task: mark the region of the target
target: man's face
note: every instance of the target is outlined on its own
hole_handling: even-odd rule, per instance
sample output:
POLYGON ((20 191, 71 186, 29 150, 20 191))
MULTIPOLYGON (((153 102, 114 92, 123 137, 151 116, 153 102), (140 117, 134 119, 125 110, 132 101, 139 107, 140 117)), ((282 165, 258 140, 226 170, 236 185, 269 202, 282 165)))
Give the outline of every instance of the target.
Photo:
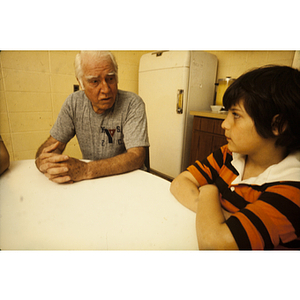
POLYGON ((87 97, 91 102, 93 108, 96 113, 101 114, 108 109, 112 107, 115 102, 118 90, 117 84, 117 80, 113 64, 109 59, 101 60, 94 60, 87 56, 85 56, 82 65, 83 74, 82 81, 85 93, 87 97))

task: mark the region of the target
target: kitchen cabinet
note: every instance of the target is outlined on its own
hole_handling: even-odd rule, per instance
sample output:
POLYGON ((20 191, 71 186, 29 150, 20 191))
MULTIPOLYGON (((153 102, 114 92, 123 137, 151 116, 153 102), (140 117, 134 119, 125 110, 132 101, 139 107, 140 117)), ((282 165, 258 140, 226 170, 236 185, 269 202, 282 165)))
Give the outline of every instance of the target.
POLYGON ((221 127, 222 123, 226 117, 226 114, 206 112, 199 112, 191 111, 190 114, 194 116, 192 134, 191 148, 190 157, 190 164, 192 164, 197 160, 201 161, 207 157, 211 153, 227 143, 227 141, 224 135, 224 131, 221 127))

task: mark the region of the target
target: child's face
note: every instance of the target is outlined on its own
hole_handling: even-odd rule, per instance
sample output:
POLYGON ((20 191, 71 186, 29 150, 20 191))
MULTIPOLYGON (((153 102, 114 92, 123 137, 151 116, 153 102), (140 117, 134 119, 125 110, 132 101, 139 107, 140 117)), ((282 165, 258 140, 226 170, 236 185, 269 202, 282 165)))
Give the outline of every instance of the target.
POLYGON ((231 107, 228 112, 228 115, 222 124, 222 127, 225 131, 225 135, 227 139, 228 143, 228 149, 232 152, 234 152, 246 155, 251 155, 259 153, 261 150, 269 144, 265 138, 263 138, 257 133, 253 119, 248 115, 245 109, 242 100, 236 105, 231 107))

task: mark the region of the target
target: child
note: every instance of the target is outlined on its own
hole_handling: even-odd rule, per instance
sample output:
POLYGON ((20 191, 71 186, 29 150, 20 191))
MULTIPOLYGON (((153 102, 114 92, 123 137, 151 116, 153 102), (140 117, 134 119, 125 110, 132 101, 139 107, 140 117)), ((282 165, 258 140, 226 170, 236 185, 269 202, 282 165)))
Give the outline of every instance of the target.
POLYGON ((284 66, 267 66, 249 72, 239 77, 226 91, 223 98, 223 102, 228 114, 222 125, 229 143, 213 153, 201 162, 197 161, 185 171, 175 178, 171 185, 171 191, 178 201, 190 209, 196 212, 196 226, 199 249, 300 249, 300 71, 284 66))

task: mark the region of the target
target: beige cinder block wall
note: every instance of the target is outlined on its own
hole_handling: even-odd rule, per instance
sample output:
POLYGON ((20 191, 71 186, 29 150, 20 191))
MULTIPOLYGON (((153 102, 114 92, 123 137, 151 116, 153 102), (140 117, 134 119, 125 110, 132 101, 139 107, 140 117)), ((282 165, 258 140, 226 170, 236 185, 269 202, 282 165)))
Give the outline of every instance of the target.
POLYGON ((295 55, 295 51, 206 51, 216 55, 218 59, 218 66, 217 79, 224 78, 228 76, 233 78, 237 78, 245 72, 257 67, 260 67, 264 65, 274 64, 292 66, 293 59, 295 55))
MULTIPOLYGON (((73 85, 77 83, 74 73, 74 59, 77 51, 0 51, 0 132, 11 156, 11 160, 34 159, 37 148, 49 136, 49 132, 55 121, 62 104, 68 95, 73 92, 73 85)), ((222 78, 229 76, 236 78, 249 69, 267 64, 281 64, 291 66, 295 51, 207 51, 215 54, 218 58, 218 73, 217 78, 222 78)), ((138 69, 140 57, 150 51, 111 51, 115 54, 119 67, 119 88, 138 93, 138 69)), ((81 154, 76 137, 67 146, 66 153, 74 157, 81 158, 81 154)))

